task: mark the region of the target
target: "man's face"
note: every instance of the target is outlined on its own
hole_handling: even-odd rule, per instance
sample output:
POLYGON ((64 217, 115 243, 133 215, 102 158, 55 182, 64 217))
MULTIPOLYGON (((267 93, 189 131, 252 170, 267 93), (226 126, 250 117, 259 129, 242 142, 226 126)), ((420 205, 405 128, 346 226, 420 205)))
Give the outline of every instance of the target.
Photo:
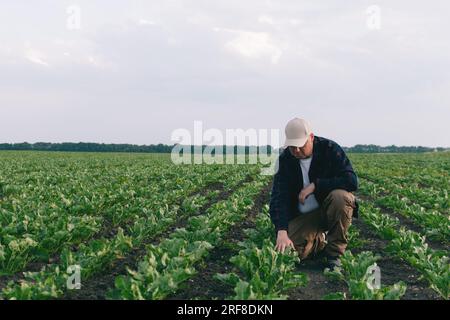
POLYGON ((298 147, 290 146, 289 149, 292 155, 298 159, 305 159, 311 157, 313 152, 313 144, 314 136, 311 132, 310 136, 307 141, 303 147, 298 147))

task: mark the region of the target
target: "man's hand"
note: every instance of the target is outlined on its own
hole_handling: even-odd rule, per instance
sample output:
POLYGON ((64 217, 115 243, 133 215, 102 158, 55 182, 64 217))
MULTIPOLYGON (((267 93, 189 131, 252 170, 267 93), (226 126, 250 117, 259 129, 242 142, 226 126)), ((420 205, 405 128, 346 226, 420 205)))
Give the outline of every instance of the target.
POLYGON ((284 253, 285 249, 289 247, 295 249, 293 243, 289 238, 286 230, 279 230, 277 236, 276 244, 275 249, 280 252, 283 253, 284 253))
POLYGON ((301 190, 301 191, 299 195, 299 200, 301 204, 304 204, 307 197, 314 192, 315 188, 315 184, 313 183, 312 183, 308 185, 308 186, 301 190))

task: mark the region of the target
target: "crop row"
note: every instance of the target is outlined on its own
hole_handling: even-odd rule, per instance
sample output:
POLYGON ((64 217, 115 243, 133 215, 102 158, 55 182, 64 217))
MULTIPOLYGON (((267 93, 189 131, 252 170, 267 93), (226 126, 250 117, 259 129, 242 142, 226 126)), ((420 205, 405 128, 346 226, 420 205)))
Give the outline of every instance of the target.
POLYGON ((282 293, 288 290, 288 289, 306 285, 307 281, 306 275, 295 271, 297 265, 300 261, 296 250, 288 250, 284 253, 277 252, 274 247, 275 238, 274 230, 268 214, 268 206, 266 205, 257 217, 255 228, 245 230, 247 239, 239 244, 241 249, 237 255, 232 257, 229 261, 234 265, 235 271, 224 274, 217 274, 215 278, 229 285, 234 288, 234 296, 228 297, 231 299, 243 300, 256 299, 285 299, 288 297, 282 293))
POLYGON ((446 243, 450 243, 450 230, 449 226, 450 222, 450 217, 436 211, 428 210, 414 203, 411 203, 408 199, 402 198, 395 194, 395 190, 392 194, 383 190, 385 189, 376 184, 363 180, 360 187, 360 193, 366 195, 371 196, 374 200, 375 204, 388 208, 398 213, 407 218, 411 219, 425 231, 427 236, 432 239, 436 239, 446 243), (386 193, 388 195, 382 195, 386 193))
MULTIPOLYGON (((25 273, 25 279, 17 283, 9 283, 7 288, 3 289, 4 297, 9 298, 32 299, 41 298, 54 298, 59 297, 63 294, 68 276, 66 269, 73 264, 81 267, 83 279, 86 280, 106 267, 114 261, 120 258, 132 249, 139 246, 146 239, 164 231, 178 218, 184 215, 192 213, 205 203, 207 197, 194 196, 184 201, 181 208, 173 203, 186 196, 194 190, 204 187, 201 183, 188 188, 154 195, 155 202, 139 206, 139 214, 131 212, 129 216, 134 222, 129 226, 126 236, 120 227, 114 237, 96 239, 86 244, 81 244, 77 250, 63 249, 59 259, 60 263, 44 266, 40 272, 25 273)), ((235 186, 247 176, 252 170, 243 170, 229 175, 224 182, 227 189, 235 186)), ((213 191, 208 195, 212 197, 217 196, 217 192, 213 191)))
POLYGON ((419 271, 423 278, 427 280, 431 288, 441 295, 445 299, 449 299, 450 285, 450 266, 447 252, 438 250, 431 249, 426 242, 426 238, 418 233, 399 226, 399 221, 391 216, 381 213, 379 209, 365 201, 361 201, 360 212, 364 221, 382 238, 391 241, 385 251, 403 260, 419 271))
MULTIPOLYGON (((105 228, 110 229, 146 216, 151 212, 158 210, 164 211, 168 205, 179 199, 199 190, 209 184, 219 181, 231 173, 226 170, 214 170, 205 176, 203 170, 191 170, 181 167, 172 167, 171 171, 177 173, 179 177, 167 180, 163 183, 145 183, 137 184, 133 187, 122 184, 113 184, 107 189, 98 187, 90 199, 90 207, 81 206, 89 213, 83 214, 77 203, 76 196, 70 197, 70 191, 73 186, 69 184, 59 186, 65 205, 55 204, 60 198, 55 198, 54 202, 45 202, 39 203, 39 208, 33 207, 40 198, 34 199, 27 193, 20 193, 19 197, 3 199, 0 204, 2 227, 0 231, 0 262, 0 273, 4 274, 13 273, 21 270, 33 261, 48 261, 51 256, 62 250, 82 243, 100 233, 105 228), (74 206, 78 208, 76 213, 71 210, 74 206), (99 210, 94 214, 88 214, 93 210, 99 210)), ((236 173, 232 176, 239 176, 243 173, 236 173)), ((90 187, 84 192, 90 192, 90 187)), ((41 186, 42 190, 47 187, 41 186)))
POLYGON ((381 258, 368 251, 364 251, 355 255, 348 249, 341 257, 341 267, 337 267, 332 270, 326 269, 324 272, 325 275, 335 280, 345 282, 348 288, 349 294, 348 298, 344 292, 332 293, 325 296, 324 299, 341 300, 347 299, 358 300, 398 300, 406 293, 406 284, 401 281, 389 286, 381 286, 380 278, 377 279, 377 268, 379 271, 376 261, 381 258))
POLYGON ((371 178, 378 177, 385 177, 398 184, 402 184, 406 187, 411 186, 429 187, 439 190, 449 190, 449 181, 448 172, 450 171, 449 158, 449 153, 424 154, 415 155, 377 154, 366 155, 360 154, 352 154, 351 157, 353 163, 358 170, 358 174, 363 177, 371 178))
POLYGON ((415 203, 431 210, 435 210, 449 214, 450 202, 448 195, 448 188, 444 188, 442 189, 434 187, 425 188, 421 188, 416 184, 395 182, 394 179, 385 176, 381 177, 378 175, 370 175, 363 173, 359 176, 368 182, 375 183, 381 192, 389 194, 395 194, 401 196, 403 200, 411 203, 415 203))
POLYGON ((196 273, 196 265, 206 257, 211 250, 221 244, 225 235, 235 223, 245 218, 247 212, 254 204, 254 199, 267 183, 265 178, 246 184, 235 192, 229 199, 216 203, 203 215, 190 218, 186 227, 175 230, 169 238, 163 239, 159 245, 149 245, 147 254, 140 263, 137 270, 129 270, 129 276, 121 276, 116 279, 116 289, 109 294, 112 299, 163 299, 177 291, 180 285, 196 273))

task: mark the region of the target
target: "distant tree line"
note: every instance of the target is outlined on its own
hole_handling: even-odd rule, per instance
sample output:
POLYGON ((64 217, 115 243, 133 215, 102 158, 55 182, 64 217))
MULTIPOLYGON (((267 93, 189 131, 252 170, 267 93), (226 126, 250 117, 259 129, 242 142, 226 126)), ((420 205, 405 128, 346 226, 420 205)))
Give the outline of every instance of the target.
MULTIPOLYGON (((87 143, 83 142, 75 143, 68 142, 60 143, 52 143, 40 142, 32 144, 26 142, 22 143, 6 143, 0 144, 0 150, 14 150, 49 151, 74 152, 122 152, 161 153, 171 153, 175 145, 158 144, 146 145, 120 144, 87 143)), ((342 147, 346 152, 361 153, 414 153, 440 151, 445 151, 449 149, 445 148, 434 148, 418 146, 395 146, 361 145, 359 144, 352 147, 342 147)), ((231 151, 236 154, 269 153, 270 155, 274 149, 270 146, 259 147, 255 146, 222 146, 222 152, 231 151)), ((207 146, 183 146, 177 145, 187 151, 190 149, 192 153, 197 153, 204 152, 207 146)), ((211 154, 215 154, 215 150, 208 150, 211 154)))
POLYGON ((359 144, 352 147, 345 147, 343 148, 345 152, 360 153, 418 153, 425 152, 444 151, 449 150, 441 147, 435 148, 426 147, 420 146, 397 146, 393 145, 389 146, 380 146, 371 144, 369 145, 363 145, 359 144))
MULTIPOLYGON (((171 153, 173 149, 176 145, 168 145, 164 144, 150 145, 118 144, 88 143, 81 142, 77 143, 64 142, 66 143, 50 143, 40 142, 31 144, 26 142, 22 143, 6 143, 0 144, 0 150, 19 150, 42 151, 78 152, 113 152, 158 153, 171 153)), ((227 151, 237 154, 249 154, 261 152, 268 152, 270 155, 273 150, 271 146, 262 147, 254 146, 219 146, 215 149, 207 151, 214 155, 216 150, 222 149, 224 155, 227 151)), ((203 153, 208 146, 186 146, 178 145, 179 148, 183 148, 184 152, 199 153, 203 153)))
POLYGON ((32 144, 24 142, 26 143, 0 144, 0 150, 23 150, 46 151, 56 151, 79 152, 138 152, 161 153, 171 153, 172 146, 160 144, 156 145, 147 145, 117 144, 89 143, 79 142, 81 143, 72 143, 68 142, 62 143, 50 143, 40 142, 32 144))

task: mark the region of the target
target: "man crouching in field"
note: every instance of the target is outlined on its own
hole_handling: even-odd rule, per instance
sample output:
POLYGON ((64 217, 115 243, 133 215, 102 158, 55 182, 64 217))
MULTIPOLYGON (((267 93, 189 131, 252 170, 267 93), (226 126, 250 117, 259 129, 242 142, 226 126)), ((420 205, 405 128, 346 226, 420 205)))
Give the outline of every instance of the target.
POLYGON ((351 192, 357 190, 357 177, 348 158, 340 146, 331 140, 316 136, 312 132, 308 123, 302 119, 296 118, 288 122, 285 130, 286 136, 285 148, 279 157, 279 166, 274 178, 270 204, 270 215, 277 232, 276 249, 282 252, 288 247, 296 248, 301 259, 317 256, 319 252, 327 258, 327 266, 331 269, 340 265, 339 256, 343 254, 347 246, 348 240, 347 233, 353 216, 357 217, 358 207, 355 197, 351 192))

